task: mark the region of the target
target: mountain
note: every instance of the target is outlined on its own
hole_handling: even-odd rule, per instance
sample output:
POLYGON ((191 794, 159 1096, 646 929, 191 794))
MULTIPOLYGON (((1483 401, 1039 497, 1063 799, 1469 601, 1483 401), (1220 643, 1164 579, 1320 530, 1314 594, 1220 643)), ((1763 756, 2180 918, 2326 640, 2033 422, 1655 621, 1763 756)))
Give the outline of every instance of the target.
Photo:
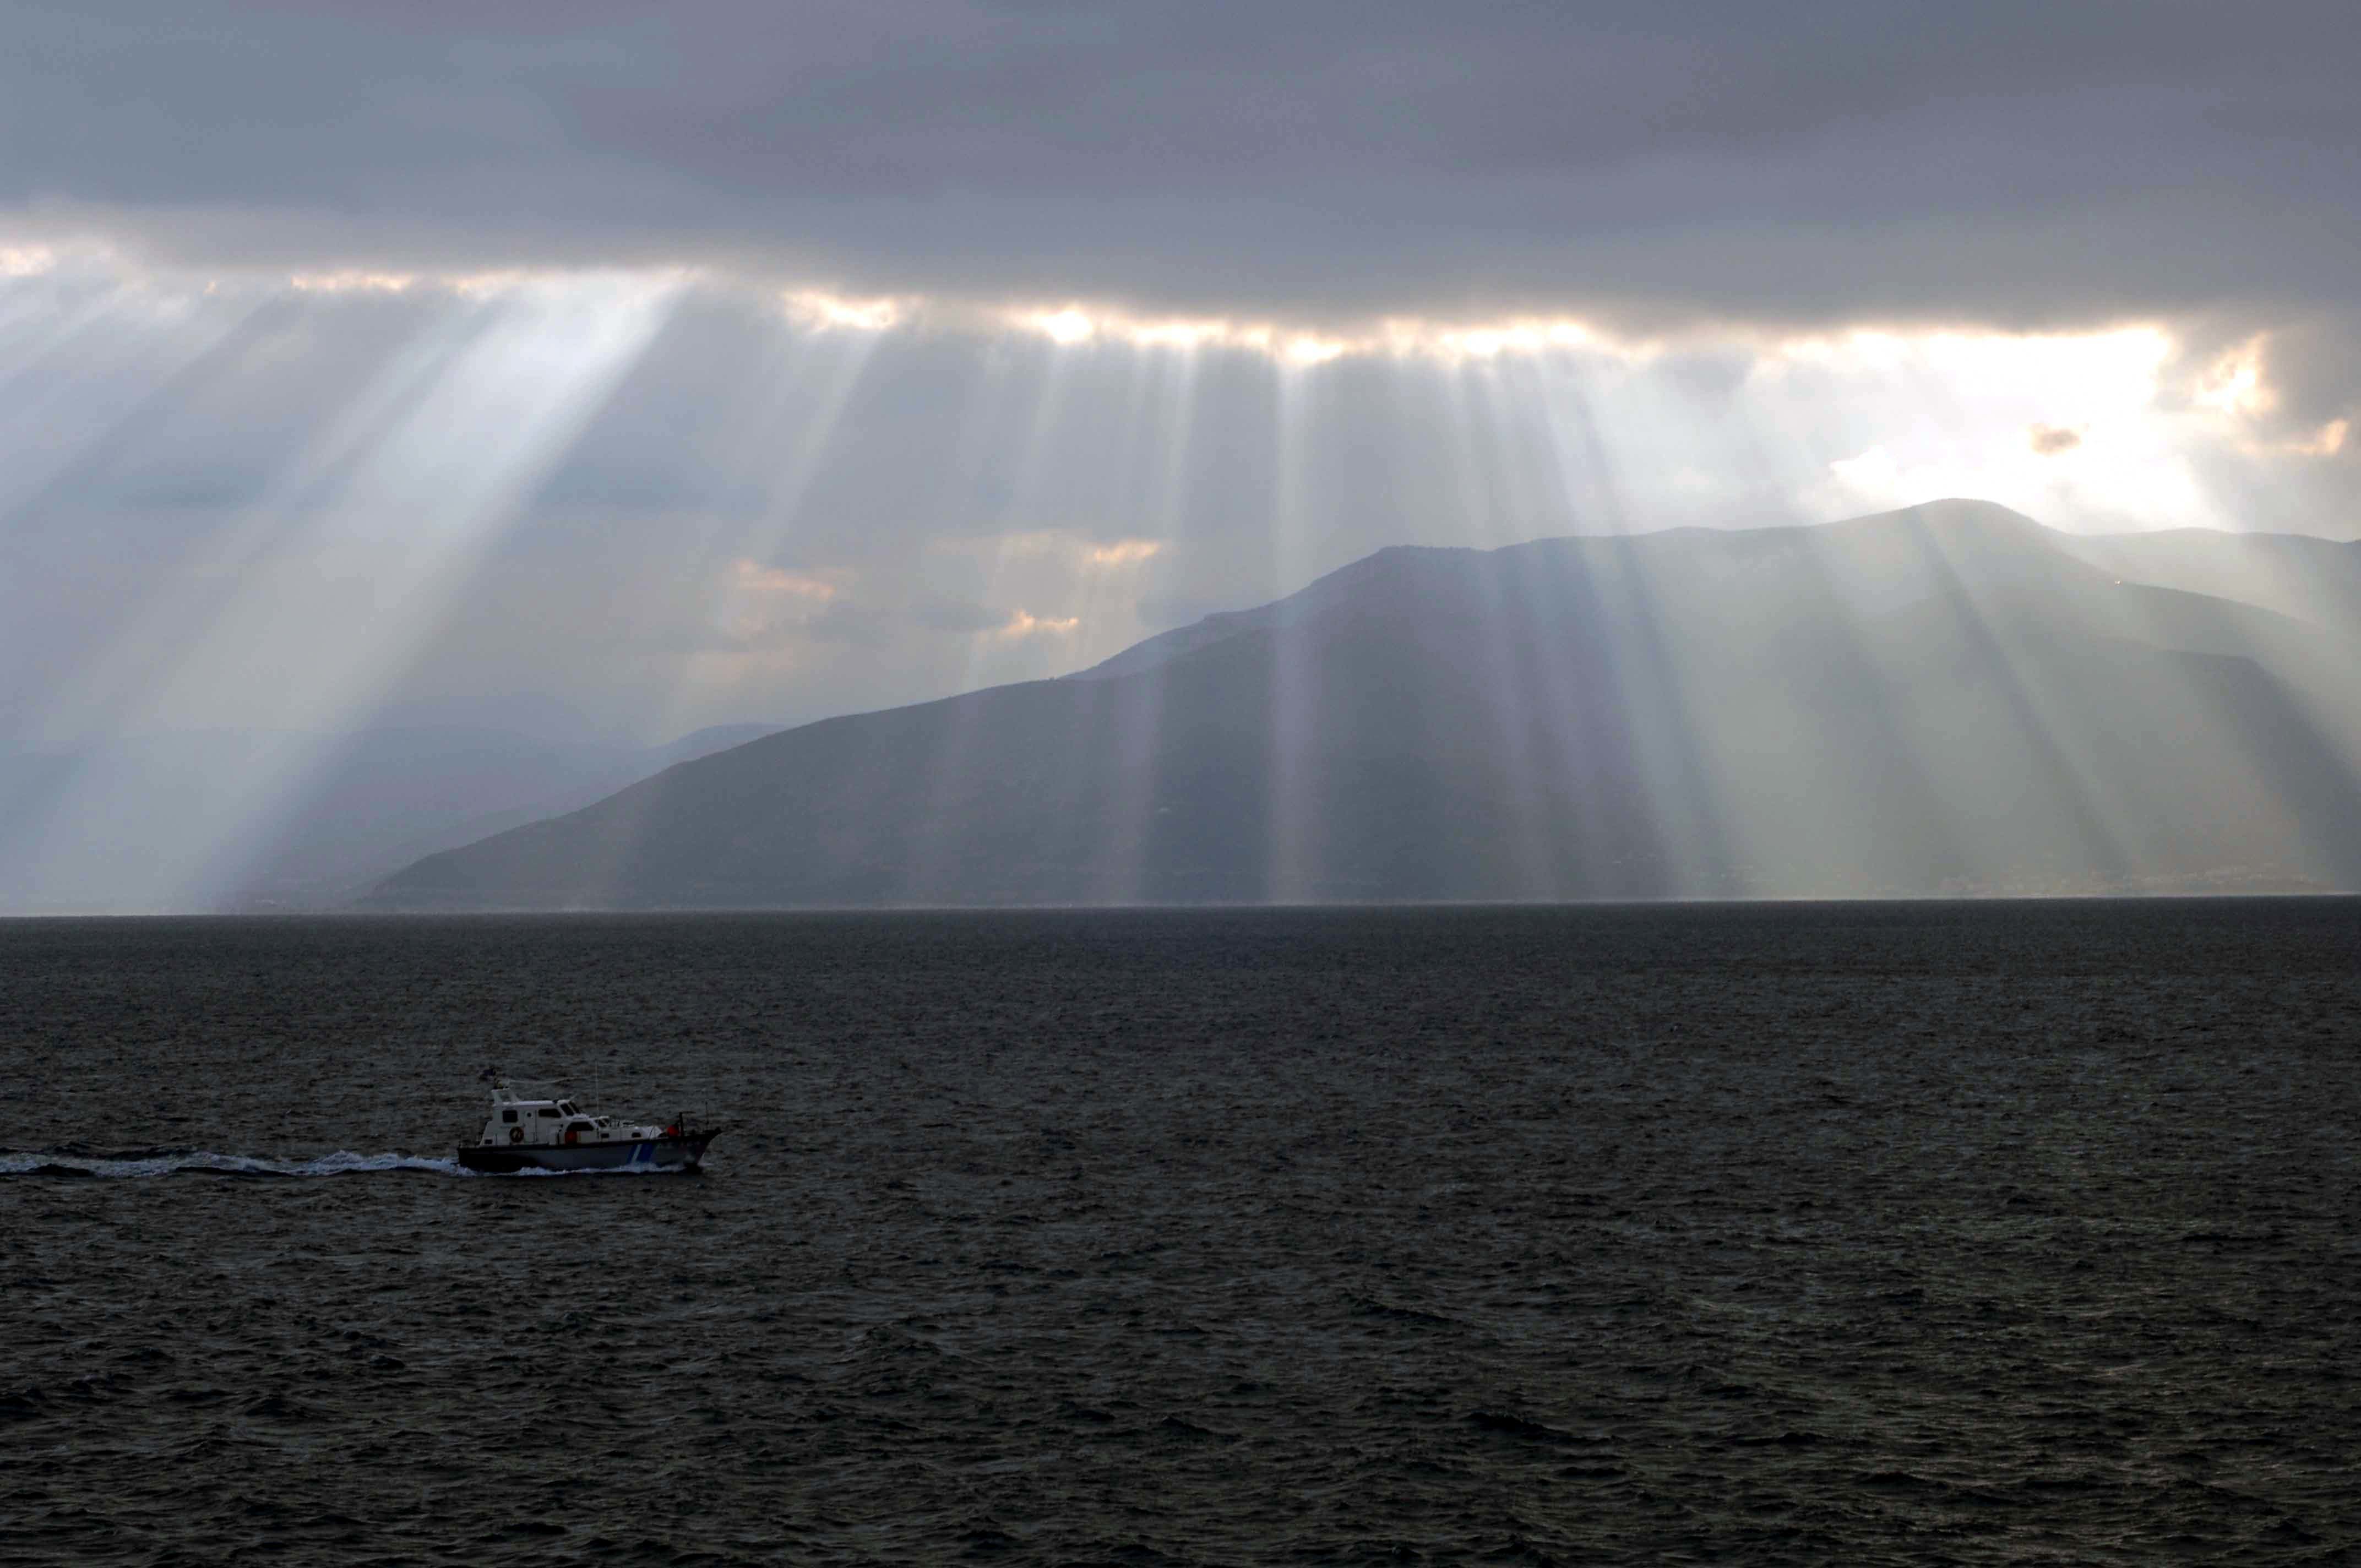
POLYGON ((670 769, 581 810, 423 859, 377 887, 373 907, 440 908, 1791 896, 2361 887, 2361 617, 2332 589, 2361 547, 2289 543, 2244 576, 2206 566, 2202 545, 2167 535, 2150 582, 2143 537, 2079 542, 1989 503, 1951 501, 1821 527, 1551 539, 1499 550, 1389 549, 1274 604, 1163 634, 1078 674, 806 726, 670 769))
POLYGON ((379 716, 410 719, 337 737, 224 730, 141 736, 72 753, 0 753, 0 913, 206 909, 265 910, 341 907, 417 858, 589 804, 668 766, 774 732, 775 726, 733 725, 699 731, 663 748, 637 748, 566 733, 557 719, 520 708, 521 729, 445 721, 427 712, 379 716), (225 842, 222 828, 259 798, 273 803, 262 819, 225 842))
POLYGON ((263 852, 253 859, 224 903, 237 908, 329 907, 348 903, 390 872, 425 855, 473 842, 517 826, 580 808, 670 766, 717 752, 776 731, 776 725, 738 724, 708 727, 660 748, 557 741, 504 730, 452 727, 375 729, 342 739, 263 852))
POLYGON ((2122 578, 2251 602, 2316 625, 2351 627, 2361 620, 2361 543, 2300 535, 2241 534, 2198 529, 2183 529, 2127 535, 2058 536, 2059 546, 2071 555, 2122 578))

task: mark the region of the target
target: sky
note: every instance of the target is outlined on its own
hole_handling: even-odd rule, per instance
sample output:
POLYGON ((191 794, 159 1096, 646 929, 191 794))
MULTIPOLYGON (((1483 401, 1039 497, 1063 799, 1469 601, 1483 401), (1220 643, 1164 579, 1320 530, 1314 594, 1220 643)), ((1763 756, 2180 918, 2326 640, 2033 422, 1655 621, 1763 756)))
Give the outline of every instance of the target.
POLYGON ((720 721, 794 722, 1072 670, 1198 615, 1259 603, 1388 544, 1494 545, 1548 534, 1826 521, 1951 494, 1987 497, 2078 532, 2188 527, 2361 534, 2361 9, 2347 4, 2109 4, 1099 5, 891 0, 804 5, 104 4, 0 6, 0 750, 66 752, 126 736, 217 729, 323 734, 407 714, 478 715, 651 744, 720 721))

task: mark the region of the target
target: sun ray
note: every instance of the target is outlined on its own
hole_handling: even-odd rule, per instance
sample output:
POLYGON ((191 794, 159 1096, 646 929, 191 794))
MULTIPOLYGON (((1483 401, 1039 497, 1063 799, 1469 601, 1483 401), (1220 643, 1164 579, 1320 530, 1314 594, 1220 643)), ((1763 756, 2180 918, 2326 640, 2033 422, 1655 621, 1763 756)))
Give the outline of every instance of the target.
MULTIPOLYGON (((778 329, 789 334, 784 345, 758 348, 768 362, 752 389, 719 411, 726 425, 704 448, 707 471, 725 475, 753 474, 762 497, 761 510, 741 524, 714 528, 682 554, 677 569, 705 584, 709 622, 730 615, 734 600, 731 575, 739 562, 766 567, 785 551, 829 462, 837 457, 840 432, 886 335, 900 321, 880 302, 844 303, 830 299, 778 329)), ((697 685, 697 662, 685 659, 664 694, 653 704, 656 732, 668 735, 683 726, 689 704, 710 700, 697 685)))
POLYGON ((27 341, 8 346, 9 373, 0 376, 0 519, 20 514, 44 489, 137 413, 148 401, 232 337, 254 314, 260 302, 253 298, 159 299, 142 291, 119 289, 52 314, 27 341))
POLYGON ((1622 543, 1598 554, 1598 573, 1586 579, 1585 592, 1596 592, 1601 624, 1617 627, 1618 635, 1601 645, 1587 679, 1598 684, 1576 695, 1578 708, 1598 714, 1594 734, 1609 738, 1623 755, 1570 762, 1621 770, 1645 795, 1642 816, 1626 826, 1609 821, 1584 827, 1587 852, 1635 868, 1662 864, 1671 885, 1693 895, 1741 894, 1750 890, 1742 857, 1730 837, 1731 807, 1722 795, 1722 778, 1702 751, 1683 652, 1658 609, 1662 595, 1644 555, 1628 547, 1633 521, 1623 504, 1616 461, 1603 439, 1575 366, 1553 361, 1540 382, 1552 461, 1565 514, 1622 543), (1600 837, 1638 834, 1640 842, 1618 845, 1600 837))
MULTIPOLYGON (((1513 546, 1538 534, 1640 535, 1671 523, 1823 521, 1955 492, 1985 493, 2078 527, 2229 521, 2339 455, 2333 421, 2282 428, 2262 338, 2208 362, 2156 323, 2055 334, 1894 327, 1800 334, 1693 324, 1648 339, 1572 320, 1163 320, 1082 299, 1016 311, 954 300, 743 285, 717 274, 303 275, 292 282, 0 261, 0 442, 13 562, 63 534, 86 492, 195 474, 231 499, 155 502, 209 510, 99 592, 37 696, 10 696, 9 724, 63 748, 187 712, 217 725, 346 723, 389 685, 427 680, 426 647, 464 585, 476 619, 496 576, 475 572, 504 529, 452 517, 648 505, 631 549, 668 564, 664 585, 618 586, 610 602, 638 633, 705 592, 704 645, 677 635, 631 690, 635 724, 668 729, 696 706, 813 703, 873 634, 961 690, 1101 659, 1143 629, 1142 593, 1281 598, 1384 543, 1513 546), (768 318, 725 375, 690 389, 693 353, 639 354, 630 398, 665 397, 670 445, 619 439, 612 462, 569 465, 549 490, 471 499, 499 439, 445 416, 485 364, 605 312, 597 289, 652 289, 768 318), (255 492, 230 462, 200 475, 198 400, 225 411, 270 376, 282 324, 357 311, 410 332, 398 345, 366 333, 299 422, 255 492), (936 432, 905 433, 874 418, 917 376, 973 376, 936 432), (907 526, 906 578, 854 532, 907 526), (862 484, 892 466, 899 519, 862 484), (2279 465, 2226 482, 2224 452, 2279 465)), ((1807 859, 1787 804, 1813 774, 1750 756, 1777 737, 1700 707, 1736 690, 1698 663, 1697 585, 1666 576, 1664 551, 1582 545, 1561 562, 1589 630, 1542 624, 1543 596, 1500 564, 1470 568, 1474 641, 1461 646, 1497 749, 1504 835, 1538 887, 1563 871, 1663 857, 1682 889, 1727 892, 1774 863, 1784 880, 1807 859), (1642 784, 1644 820, 1592 810, 1617 767, 1642 784)), ((2039 753, 2024 767, 2084 803, 2068 858, 2136 880, 2155 858, 2137 833, 2139 779, 2115 783, 2116 754, 2067 723, 2088 682, 2020 646, 2009 604, 1962 562, 1941 589, 1941 535, 1904 573, 1997 674, 1996 697, 2039 753)), ((1898 799, 1943 799, 1948 828, 1922 835, 1972 883, 2007 860, 2005 833, 1940 783, 1953 756, 1910 720, 1894 637, 1833 545, 1791 566, 1829 609, 1814 654, 1845 675, 1898 799)), ((2170 651, 2191 683, 2180 720, 2222 748, 2262 744, 2213 658, 2251 657, 2281 685, 2279 731, 2346 779, 2361 774, 2361 729, 2340 682, 2307 670, 2256 621, 2221 648, 2175 652, 2185 620, 2155 595, 2091 608, 2104 639, 2170 651)), ((1331 887, 1324 794, 1341 786, 1320 734, 1334 699, 1300 605, 1270 628, 1266 886, 1289 898, 1331 887)), ((1104 740, 1124 761, 1092 861, 1106 897, 1143 893, 1167 740, 1160 689, 1125 707, 1104 740)), ((2281 552, 2237 569, 2274 606, 2333 605, 2281 552)), ((2317 800, 2290 785, 2272 811, 2316 838, 2317 800)), ((1765 679, 1763 714, 1806 699, 1765 679)), ((969 765, 955 736, 945 778, 969 765)))
POLYGON ((225 625, 249 570, 265 562, 272 550, 317 528, 322 508, 346 480, 349 471, 485 331, 492 318, 489 306, 453 300, 437 312, 372 375, 320 433, 272 474, 261 496, 227 525, 204 539, 183 570, 170 577, 98 660, 65 685, 46 718, 46 731, 55 742, 67 744, 135 722, 137 705, 152 704, 159 685, 203 636, 225 625))
POLYGON ((2050 684, 2055 674, 2028 660, 2025 650, 2000 627, 1957 556, 1956 546, 1920 508, 1904 517, 1905 546, 1935 581, 1935 607, 1956 617, 1956 624, 1993 679, 2017 732, 2030 743, 2038 767, 2061 789, 2080 849, 2103 877, 2120 884, 2142 868, 2139 848, 2126 841, 2108 817, 2104 794, 2093 774, 2086 740, 2059 720, 2050 684))
MULTIPOLYGON (((1000 526, 985 554, 988 561, 980 593, 981 605, 999 611, 1011 566, 1031 530, 1008 531, 1010 521, 1029 524, 1039 517, 1042 498, 1051 472, 1055 442, 1069 413, 1071 390, 1087 339, 1052 336, 1055 346, 1045 356, 1025 433, 1016 444, 1015 460, 1007 471, 1005 502, 1000 510, 1000 526)), ((957 690, 972 691, 983 683, 989 662, 1001 652, 1014 620, 976 630, 968 639, 966 659, 957 690)))
MULTIPOLYGON (((2093 596, 2084 609, 2105 633, 2130 644, 2164 650, 2181 674, 2175 720, 2182 727, 2182 749, 2197 756, 2235 758, 2239 769, 2236 794, 2271 803, 2274 825, 2294 848, 2290 863, 2331 864, 2343 853, 2341 837, 2325 826, 2337 809, 2312 797, 2355 792, 2361 778, 2361 705, 2343 674, 2361 663, 2361 641, 2332 614, 2323 625, 2310 627, 2225 599, 2147 588, 2136 579, 2113 581, 2114 594, 2093 596), (2275 725, 2279 750, 2292 748, 2306 754, 2301 777, 2289 777, 2262 760, 2274 751, 2260 731, 2275 725), (2324 669, 2318 653, 2323 641, 2345 657, 2324 669)), ((2307 586, 2266 547, 2255 567, 2266 602, 2301 603, 2307 586)), ((2060 535, 2056 547, 2077 558, 2102 564, 2119 554, 2105 539, 2078 543, 2060 535)), ((2361 866, 2346 866, 2345 875, 2361 875, 2361 866)))
MULTIPOLYGON (((435 629, 443 609, 521 503, 650 340, 673 302, 673 292, 624 279, 533 285, 489 303, 463 345, 444 346, 424 376, 397 375, 402 389, 383 399, 386 427, 366 435, 347 428, 326 444, 333 487, 305 519, 305 555, 278 566, 250 565, 194 634, 163 640, 170 652, 121 717, 126 728, 171 728, 180 712, 217 710, 224 692, 247 692, 247 720, 259 729, 320 736, 363 705, 435 629), (349 597, 322 595, 321 574, 343 573, 365 587, 371 610, 356 617, 349 597)), ((195 899, 224 884, 318 762, 317 747, 257 760, 170 864, 156 868, 156 885, 166 907, 195 899)), ((59 844, 104 840, 115 802, 83 799, 68 806, 82 821, 44 825, 59 844)))
MULTIPOLYGON (((963 543, 977 532, 971 510, 975 493, 999 477, 1012 444, 1018 455, 999 486, 998 531, 985 536, 981 598, 954 607, 972 614, 992 615, 1012 554, 1008 521, 1024 515, 1055 420, 1073 354, 1087 334, 1062 342, 1053 334, 1048 345, 1010 342, 994 345, 969 398, 950 460, 943 469, 937 526, 963 543), (1016 415, 1024 433, 1012 443, 1003 421, 1016 415), (1030 390, 1009 396, 1009 382, 1023 373, 1030 390)), ((977 749, 976 726, 983 721, 980 704, 955 705, 926 761, 928 779, 922 837, 903 850, 902 899, 926 902, 963 851, 951 832, 958 806, 976 782, 969 776, 977 749)), ((995 637, 1010 629, 1009 620, 970 630, 961 653, 960 694, 976 689, 995 637)))
MULTIPOLYGON (((1293 905, 1313 899, 1320 868, 1312 837, 1317 819, 1318 733, 1313 615, 1299 601, 1273 622, 1269 652, 1265 748, 1269 775, 1266 784, 1267 857, 1264 896, 1267 902, 1293 905)), ((1312 363, 1280 363, 1275 370, 1274 489, 1268 501, 1269 580, 1282 595, 1305 583, 1311 555, 1312 456, 1316 387, 1321 374, 1312 363)))
MULTIPOLYGON (((1171 741, 1164 730, 1167 672, 1160 667, 1134 677, 1116 711, 1115 725, 1115 782, 1104 818, 1106 839, 1100 850, 1099 895, 1109 904, 1148 903, 1147 869, 1171 741)), ((1142 493, 1152 538, 1163 551, 1180 543, 1188 512, 1186 487, 1194 420, 1199 349, 1190 343, 1156 354, 1150 360, 1155 436, 1142 493)))
MULTIPOLYGON (((1570 709, 1570 672, 1561 648, 1543 646, 1561 628, 1518 614, 1516 584, 1493 560, 1480 575, 1486 623, 1480 636, 1501 764, 1508 775, 1514 840, 1513 873, 1524 897, 1546 898, 1565 888, 1567 870, 1554 846, 1554 817, 1549 783, 1554 761, 1562 764, 1567 750, 1561 729, 1570 709), (1535 724, 1549 730, 1546 744, 1535 745, 1535 724)), ((1447 462, 1458 499, 1451 510, 1478 544, 1497 544, 1499 526, 1484 475, 1466 365, 1421 366, 1406 372, 1442 406, 1438 423, 1447 433, 1447 462)))

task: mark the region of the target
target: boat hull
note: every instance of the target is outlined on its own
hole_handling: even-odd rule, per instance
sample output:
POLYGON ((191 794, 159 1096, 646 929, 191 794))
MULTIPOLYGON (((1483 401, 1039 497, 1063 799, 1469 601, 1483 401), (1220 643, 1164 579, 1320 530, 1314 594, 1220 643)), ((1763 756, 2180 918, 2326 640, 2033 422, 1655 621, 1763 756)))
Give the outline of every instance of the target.
POLYGON ((508 1174, 529 1170, 559 1172, 614 1170, 696 1170, 717 1131, 706 1131, 675 1137, 551 1146, 473 1146, 457 1148, 456 1158, 464 1168, 480 1172, 508 1174))

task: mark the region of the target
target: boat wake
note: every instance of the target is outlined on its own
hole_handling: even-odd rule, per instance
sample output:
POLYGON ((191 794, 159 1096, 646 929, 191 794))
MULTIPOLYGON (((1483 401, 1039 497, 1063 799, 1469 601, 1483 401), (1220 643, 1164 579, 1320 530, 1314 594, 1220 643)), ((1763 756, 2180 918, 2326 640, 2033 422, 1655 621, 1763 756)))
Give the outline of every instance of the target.
MULTIPOLYGON (((503 1179, 463 1168, 454 1159, 398 1153, 365 1154, 343 1151, 304 1159, 274 1158, 177 1147, 145 1147, 108 1150, 69 1145, 60 1148, 33 1151, 0 1149, 0 1178, 25 1177, 126 1179, 193 1175, 254 1179, 333 1177, 394 1172, 413 1172, 473 1179, 503 1179)), ((620 1174, 635 1172, 524 1170, 513 1174, 523 1177, 620 1174)))

